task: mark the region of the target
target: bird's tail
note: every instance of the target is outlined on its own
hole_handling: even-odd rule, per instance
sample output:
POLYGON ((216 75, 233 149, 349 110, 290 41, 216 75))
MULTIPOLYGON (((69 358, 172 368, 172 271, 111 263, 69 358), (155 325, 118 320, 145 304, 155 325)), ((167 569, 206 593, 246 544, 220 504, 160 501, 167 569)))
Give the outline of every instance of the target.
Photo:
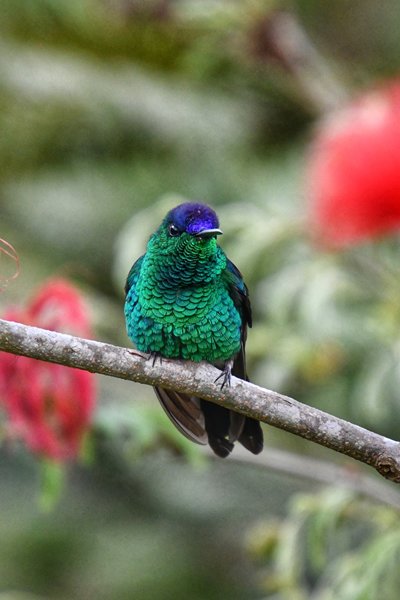
POLYGON ((201 444, 209 444, 216 455, 224 458, 230 454, 234 446, 234 442, 239 441, 246 449, 255 454, 260 453, 263 447, 263 433, 259 422, 255 420, 220 406, 193 396, 162 388, 154 387, 155 391, 159 400, 167 415, 180 432, 192 441, 201 444))

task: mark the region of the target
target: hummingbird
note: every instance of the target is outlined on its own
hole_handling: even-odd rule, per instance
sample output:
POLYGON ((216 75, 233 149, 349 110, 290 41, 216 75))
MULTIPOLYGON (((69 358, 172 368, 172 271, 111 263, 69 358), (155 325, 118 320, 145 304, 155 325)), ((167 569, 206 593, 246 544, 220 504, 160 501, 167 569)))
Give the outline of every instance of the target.
MULTIPOLYGON (((217 215, 210 206, 196 202, 185 202, 170 210, 158 228, 150 237, 145 254, 136 260, 129 272, 125 287, 125 316, 128 335, 138 350, 154 358, 181 359, 198 362, 207 361, 221 370, 222 387, 230 384, 231 374, 247 381, 245 350, 247 330, 252 324, 251 306, 247 287, 238 268, 229 260, 216 240, 222 233, 217 215)), ((260 423, 256 420, 197 397, 156 386, 154 390, 167 415, 180 432, 193 442, 209 445, 216 455, 223 457, 229 456, 236 440, 255 455, 263 449, 263 436, 260 423)))

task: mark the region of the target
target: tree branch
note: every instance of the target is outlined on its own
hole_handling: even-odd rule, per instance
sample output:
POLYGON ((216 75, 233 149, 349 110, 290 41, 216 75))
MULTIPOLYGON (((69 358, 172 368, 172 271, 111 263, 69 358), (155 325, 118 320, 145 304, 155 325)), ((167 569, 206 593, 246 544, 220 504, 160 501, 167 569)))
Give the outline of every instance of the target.
POLYGON ((156 385, 199 396, 204 399, 237 411, 322 445, 372 466, 385 478, 400 483, 400 444, 387 438, 309 406, 300 403, 293 399, 233 377, 231 386, 222 390, 214 382, 220 372, 210 364, 165 360, 155 365, 139 352, 112 345, 28 326, 18 323, 0 320, 0 350, 88 371, 150 385, 156 385))

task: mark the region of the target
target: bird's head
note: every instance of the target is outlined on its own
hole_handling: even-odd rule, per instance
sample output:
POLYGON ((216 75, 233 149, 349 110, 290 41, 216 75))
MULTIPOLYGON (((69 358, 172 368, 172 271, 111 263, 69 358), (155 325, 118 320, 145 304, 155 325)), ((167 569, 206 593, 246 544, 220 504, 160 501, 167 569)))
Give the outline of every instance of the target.
POLYGON ((209 282, 217 278, 226 266, 226 259, 225 255, 217 243, 217 236, 221 234, 217 215, 209 206, 199 203, 188 203, 178 205, 168 213, 157 230, 150 239, 147 247, 146 256, 149 271, 155 271, 157 282, 164 281, 168 287, 192 285, 197 283, 202 284, 209 282))
POLYGON ((168 245, 170 250, 183 251, 187 250, 196 254, 203 253, 207 254, 211 251, 216 249, 216 236, 223 234, 219 227, 219 223, 217 215, 209 206, 199 203, 191 203, 187 202, 179 205, 170 211, 166 216, 162 223, 158 233, 163 239, 164 244, 168 245))

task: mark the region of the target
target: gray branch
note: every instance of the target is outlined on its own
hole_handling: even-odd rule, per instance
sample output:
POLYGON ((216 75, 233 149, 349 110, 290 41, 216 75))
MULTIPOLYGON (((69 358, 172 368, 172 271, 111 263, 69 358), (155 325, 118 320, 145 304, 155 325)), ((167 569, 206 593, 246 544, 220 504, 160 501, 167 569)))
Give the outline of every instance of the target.
POLYGON ((156 385, 199 396, 204 399, 234 410, 344 454, 372 466, 384 477, 400 483, 400 446, 397 442, 285 396, 233 377, 231 386, 222 390, 214 382, 220 372, 210 364, 167 360, 158 361, 154 366, 143 353, 112 345, 28 326, 19 323, 0 320, 0 350, 105 375, 150 385, 156 385))

